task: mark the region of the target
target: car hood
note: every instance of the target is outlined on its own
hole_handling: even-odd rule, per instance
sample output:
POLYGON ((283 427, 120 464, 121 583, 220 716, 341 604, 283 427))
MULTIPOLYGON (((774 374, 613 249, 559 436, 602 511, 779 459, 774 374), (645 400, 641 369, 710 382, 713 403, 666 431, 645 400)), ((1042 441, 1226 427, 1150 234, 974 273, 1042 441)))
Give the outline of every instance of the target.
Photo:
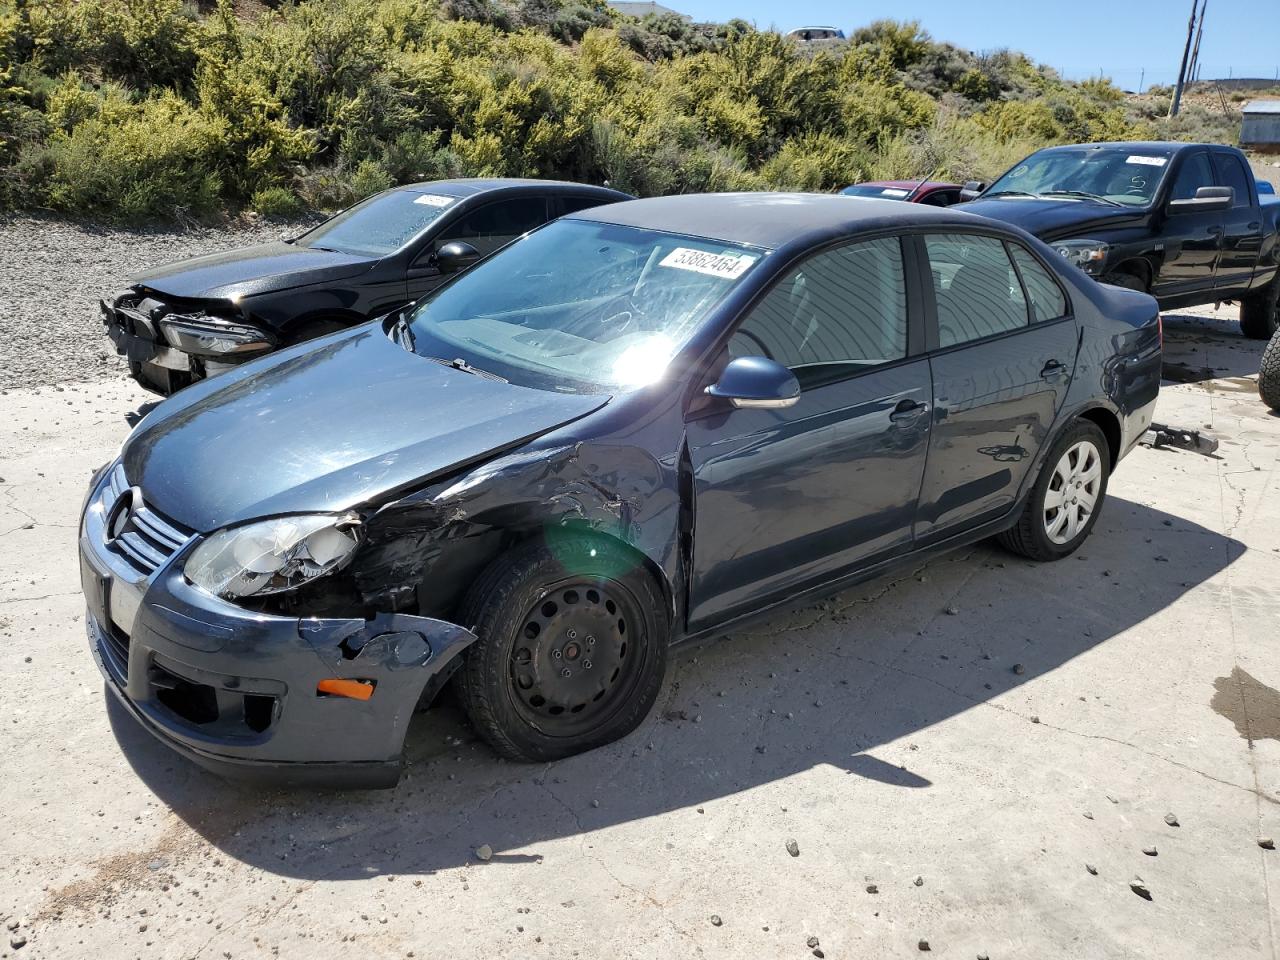
POLYGON ((388 339, 378 324, 366 324, 259 360, 217 378, 195 384, 159 405, 139 424, 122 449, 126 476, 152 508, 202 533, 254 518, 288 513, 341 511, 385 498, 529 440, 606 405, 607 396, 561 394, 521 387, 459 371, 410 353, 388 339))
POLYGON ((979 199, 956 205, 952 208, 991 218, 1015 225, 1042 239, 1052 240, 1070 236, 1080 236, 1088 229, 1112 228, 1141 223, 1143 214, 1088 200, 1012 198, 979 199))
POLYGON ((133 283, 176 298, 193 299, 229 299, 288 289, 315 283, 332 282, 365 273, 378 262, 377 258, 314 249, 278 241, 270 243, 201 256, 168 264, 135 276, 133 283))

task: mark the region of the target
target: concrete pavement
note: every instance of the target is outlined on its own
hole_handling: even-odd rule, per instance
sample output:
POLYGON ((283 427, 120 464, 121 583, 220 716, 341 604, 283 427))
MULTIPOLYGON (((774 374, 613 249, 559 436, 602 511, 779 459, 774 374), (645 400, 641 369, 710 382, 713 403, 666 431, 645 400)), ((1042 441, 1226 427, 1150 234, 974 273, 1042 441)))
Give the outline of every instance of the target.
POLYGON ((90 469, 113 455, 145 395, 123 379, 0 394, 0 735, 6 828, 0 839, 0 955, 49 958, 453 957, 783 957, 874 958, 932 955, 962 958, 1278 958, 1280 852, 1262 850, 1258 837, 1280 838, 1280 419, 1262 407, 1251 379, 1262 345, 1245 341, 1221 315, 1167 317, 1170 358, 1213 370, 1213 378, 1166 388, 1157 419, 1219 434, 1218 458, 1142 448, 1121 464, 1094 536, 1074 558, 1036 566, 983 544, 674 656, 660 704, 642 728, 619 744, 545 767, 500 763, 447 704, 419 718, 408 739, 409 773, 394 792, 344 794, 273 793, 227 784, 181 761, 108 703, 85 644, 74 544, 78 509, 90 469), (484 843, 495 852, 485 864, 473 852, 484 843))

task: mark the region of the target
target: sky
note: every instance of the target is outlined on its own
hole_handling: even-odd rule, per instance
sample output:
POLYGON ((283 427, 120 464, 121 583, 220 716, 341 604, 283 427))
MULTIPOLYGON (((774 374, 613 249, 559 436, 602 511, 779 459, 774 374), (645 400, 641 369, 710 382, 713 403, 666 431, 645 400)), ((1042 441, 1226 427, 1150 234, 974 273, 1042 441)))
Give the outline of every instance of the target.
MULTIPOLYGON (((760 0, 658 0, 664 4, 699 21, 723 21, 736 17, 784 31, 804 25, 834 25, 848 31, 877 19, 918 20, 934 39, 980 53, 1005 47, 1022 52, 1076 80, 1103 73, 1124 89, 1175 82, 1181 58, 1191 6, 1190 0, 1109 0, 1103 4, 1068 0, 789 0, 784 5, 760 0)), ((1280 0, 1208 0, 1200 56, 1202 79, 1248 76, 1274 78, 1280 68, 1280 0)))

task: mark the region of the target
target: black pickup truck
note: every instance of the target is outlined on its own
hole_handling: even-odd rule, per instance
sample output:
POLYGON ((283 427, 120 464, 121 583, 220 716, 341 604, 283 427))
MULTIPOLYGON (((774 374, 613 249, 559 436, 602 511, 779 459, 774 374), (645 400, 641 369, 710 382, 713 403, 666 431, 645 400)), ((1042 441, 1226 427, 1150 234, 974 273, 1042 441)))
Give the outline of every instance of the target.
POLYGON ((1222 301, 1239 301, 1242 332, 1249 337, 1266 339, 1275 332, 1280 314, 1280 282, 1276 281, 1280 250, 1280 198, 1260 194, 1249 166, 1240 150, 1220 145, 1159 142, 1128 142, 1058 146, 1037 151, 1013 167, 988 187, 970 181, 961 194, 965 211, 1015 224, 1046 241, 1067 259, 1100 281, 1153 294, 1163 310, 1222 301))

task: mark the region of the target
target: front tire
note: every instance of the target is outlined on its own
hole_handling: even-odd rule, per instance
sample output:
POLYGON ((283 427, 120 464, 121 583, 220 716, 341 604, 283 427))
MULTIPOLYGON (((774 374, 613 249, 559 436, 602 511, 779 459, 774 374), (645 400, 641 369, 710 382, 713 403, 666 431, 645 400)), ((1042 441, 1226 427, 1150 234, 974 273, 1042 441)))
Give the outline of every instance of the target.
POLYGON ((1271 338, 1262 355, 1259 376, 1259 393, 1264 403, 1274 411, 1280 412, 1280 332, 1276 332, 1271 338))
POLYGON ((1266 340, 1271 338, 1280 326, 1280 279, 1276 279, 1261 291, 1242 298, 1240 302, 1240 325, 1242 333, 1248 338, 1266 340))
POLYGON ((1105 436, 1095 424, 1086 420, 1076 420, 1056 442, 1046 458, 1018 522, 998 537, 1000 543, 1013 552, 1037 561, 1057 560, 1070 555, 1084 542, 1096 522, 1104 500, 1110 472, 1109 449, 1105 436))
POLYGON ((512 551, 492 564, 468 592, 459 621, 473 627, 479 639, 468 652, 458 675, 460 699, 475 728, 500 755, 516 761, 544 762, 570 756, 615 741, 634 730, 654 707, 665 672, 669 624, 661 591, 636 557, 611 541, 587 535, 569 534, 553 539, 542 539, 512 551))

